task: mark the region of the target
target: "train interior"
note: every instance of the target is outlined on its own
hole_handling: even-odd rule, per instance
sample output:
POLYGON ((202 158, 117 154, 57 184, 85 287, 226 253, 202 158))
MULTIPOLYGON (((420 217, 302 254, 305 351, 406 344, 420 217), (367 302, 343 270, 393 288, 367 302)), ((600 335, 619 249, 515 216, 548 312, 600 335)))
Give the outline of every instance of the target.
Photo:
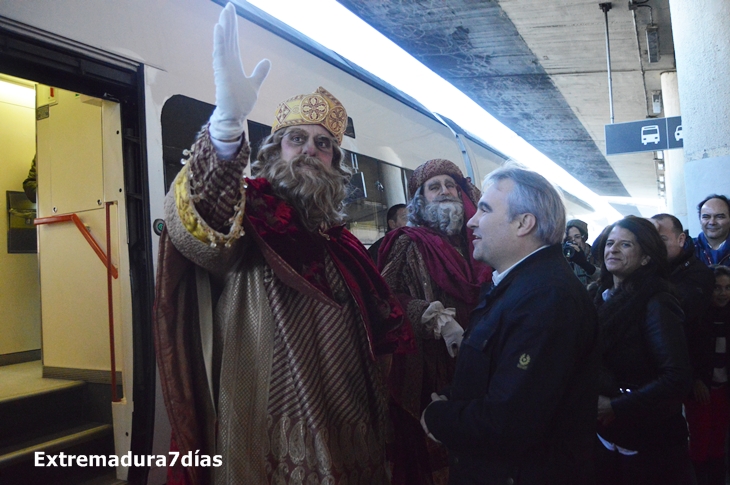
MULTIPOLYGON (((57 66, 44 66, 43 55, 28 56, 0 71, 0 152, 2 200, 0 267, 0 335, 0 469, 2 483, 68 483, 109 484, 124 483, 129 470, 102 466, 61 469, 34 467, 35 452, 78 454, 110 454, 131 448, 132 424, 133 361, 145 358, 134 354, 134 314, 151 309, 145 287, 151 278, 148 256, 131 263, 149 250, 139 232, 146 202, 137 167, 140 156, 134 83, 125 86, 57 66), (37 188, 26 191, 23 184, 35 164, 37 188), (133 302, 132 285, 139 284, 133 302)), ((138 383, 149 377, 137 376, 138 383)))
MULTIPOLYGON (((130 317, 128 256, 119 243, 126 241, 123 191, 119 108, 117 103, 9 76, 3 82, 2 117, 10 128, 3 149, 18 152, 12 155, 4 152, 2 159, 16 161, 3 166, 2 184, 6 194, 3 222, 6 226, 7 250, 0 253, 4 303, 3 340, 0 358, 0 405, 4 413, 19 419, 3 420, 0 460, 4 475, 37 473, 37 469, 29 470, 27 456, 37 450, 64 450, 68 453, 97 452, 114 453, 113 408, 124 401, 124 339, 121 322, 130 317), (21 186, 37 156, 37 202, 31 202, 21 186), (104 258, 108 255, 106 231, 111 243, 111 261, 117 275, 108 286, 106 265, 86 240, 95 242, 104 258), (111 365, 110 341, 114 342, 115 366, 111 365)), ((89 470, 78 479, 117 475, 115 470, 89 470)))

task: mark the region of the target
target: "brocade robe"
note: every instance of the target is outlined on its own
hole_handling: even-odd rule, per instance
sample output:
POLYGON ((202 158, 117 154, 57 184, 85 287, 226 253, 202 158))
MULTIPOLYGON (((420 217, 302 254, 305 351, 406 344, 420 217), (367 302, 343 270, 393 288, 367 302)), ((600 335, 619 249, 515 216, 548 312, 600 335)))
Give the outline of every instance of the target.
MULTIPOLYGON (((449 385, 454 374, 456 359, 450 356, 443 339, 434 337, 435 319, 423 323, 420 319, 431 302, 440 301, 445 308, 455 308, 455 319, 463 328, 467 328, 470 312, 476 306, 481 285, 490 278, 491 271, 488 266, 473 260, 472 233, 466 227, 460 236, 461 241, 470 241, 461 252, 453 245, 453 241, 435 230, 423 227, 404 227, 387 234, 379 256, 379 264, 384 278, 401 303, 416 337, 417 349, 415 353, 394 355, 388 385, 392 398, 391 411, 395 432, 395 440, 390 454, 394 464, 393 483, 397 485, 418 485, 445 484, 448 479, 448 456, 444 447, 427 438, 419 423, 421 413, 431 401, 431 393, 438 392, 449 385)), ((466 213, 471 217, 475 210, 469 199, 463 196, 466 213)))
POLYGON ((386 393, 374 355, 395 350, 402 312, 378 276, 363 246, 341 226, 316 235, 305 231, 294 208, 274 196, 266 180, 242 178, 248 147, 232 161, 218 160, 205 129, 191 150, 192 156, 174 183, 165 201, 166 230, 162 235, 155 316, 155 338, 163 392, 174 436, 181 453, 221 454, 223 465, 217 468, 191 468, 171 474, 184 477, 184 483, 249 484, 387 484, 384 436, 387 428, 386 393))

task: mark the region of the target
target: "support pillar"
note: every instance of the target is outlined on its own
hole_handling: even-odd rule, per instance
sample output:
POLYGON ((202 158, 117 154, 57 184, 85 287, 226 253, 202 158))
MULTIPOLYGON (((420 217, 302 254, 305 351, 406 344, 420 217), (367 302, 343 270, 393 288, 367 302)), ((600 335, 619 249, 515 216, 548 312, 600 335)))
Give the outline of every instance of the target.
POLYGON ((681 100, 685 163, 686 202, 690 234, 695 236, 701 231, 696 208, 697 203, 712 192, 730 196, 730 48, 730 3, 726 0, 670 0, 670 5, 679 94, 681 100))
MULTIPOLYGON (((694 217, 691 213, 688 217, 685 180, 685 158, 683 149, 664 150, 665 182, 665 190, 667 206, 667 212, 674 215, 682 222, 683 226, 687 227, 689 218, 694 217)), ((665 117, 681 116, 676 70, 662 73, 661 78, 662 100, 665 117)))

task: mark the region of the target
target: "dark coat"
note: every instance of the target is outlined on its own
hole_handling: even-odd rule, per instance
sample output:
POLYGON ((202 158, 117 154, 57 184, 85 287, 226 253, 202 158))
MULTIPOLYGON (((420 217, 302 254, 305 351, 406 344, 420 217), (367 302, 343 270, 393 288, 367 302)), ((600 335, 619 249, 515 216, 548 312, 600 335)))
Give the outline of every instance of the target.
POLYGON ((379 249, 382 243, 385 238, 385 236, 383 236, 372 244, 367 250, 370 256, 374 262, 377 268, 378 264, 378 255, 379 249))
POLYGON ((704 320, 704 314, 710 306, 715 283, 715 278, 712 270, 695 257, 695 248, 691 239, 687 238, 682 253, 674 260, 670 262, 671 270, 669 280, 674 285, 680 305, 685 315, 685 331, 689 335, 693 329, 701 325, 704 320))
POLYGON ((682 414, 682 401, 691 389, 691 370, 683 326, 683 314, 669 282, 658 277, 650 276, 634 283, 629 291, 619 291, 604 303, 599 292, 596 297, 601 335, 602 358, 599 385, 599 393, 610 398, 615 418, 608 426, 599 426, 599 434, 609 441, 625 448, 640 451, 660 445, 687 443, 687 426, 682 414))
POLYGON ((570 269, 558 244, 534 253, 516 267, 492 290, 485 290, 480 303, 472 313, 471 322, 460 349, 454 380, 448 394, 449 400, 434 402, 424 412, 429 431, 450 450, 450 484, 580 484, 591 483, 596 420, 598 354, 597 349, 597 322, 595 310, 586 290, 570 269))
MULTIPOLYGON (((716 322, 725 322, 724 331, 726 342, 730 342, 730 305, 720 308, 711 306, 704 315, 704 320, 694 329, 688 338, 688 343, 694 378, 702 381, 708 388, 712 387, 712 379, 715 366, 721 367, 716 358, 716 340, 719 335, 716 326, 716 322)), ((730 352, 725 352, 725 366, 730 370, 730 352)), ((726 386, 729 392, 730 386, 726 386)))
POLYGON ((689 349, 690 361, 695 379, 701 379, 709 387, 712 370, 708 368, 707 360, 714 354, 714 339, 712 335, 711 327, 707 326, 706 315, 711 306, 711 302, 715 283, 715 277, 711 269, 695 257, 695 246, 688 237, 683 251, 677 259, 671 262, 670 282, 674 285, 685 318, 684 325, 689 349))

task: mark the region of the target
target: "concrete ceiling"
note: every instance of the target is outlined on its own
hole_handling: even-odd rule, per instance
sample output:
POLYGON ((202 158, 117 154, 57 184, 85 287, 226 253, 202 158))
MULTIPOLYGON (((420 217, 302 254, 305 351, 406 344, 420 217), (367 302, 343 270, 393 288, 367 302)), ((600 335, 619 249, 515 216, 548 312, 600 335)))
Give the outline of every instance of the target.
MULTIPOLYGON (((658 198, 657 176, 653 152, 605 156, 604 124, 611 123, 606 55, 606 22, 597 0, 339 0, 342 4, 466 94, 506 125, 596 193, 603 196, 646 198, 658 198)), ((618 123, 665 115, 652 113, 651 92, 660 90, 660 72, 675 70, 668 0, 632 0, 638 7, 630 10, 627 0, 612 3, 608 16, 613 92, 614 121, 618 123), (659 27, 660 57, 658 62, 648 63, 645 30, 652 21, 659 27)), ((618 212, 640 214, 641 206, 615 204, 618 212)), ((646 216, 653 214, 656 207, 648 207, 646 216)))

